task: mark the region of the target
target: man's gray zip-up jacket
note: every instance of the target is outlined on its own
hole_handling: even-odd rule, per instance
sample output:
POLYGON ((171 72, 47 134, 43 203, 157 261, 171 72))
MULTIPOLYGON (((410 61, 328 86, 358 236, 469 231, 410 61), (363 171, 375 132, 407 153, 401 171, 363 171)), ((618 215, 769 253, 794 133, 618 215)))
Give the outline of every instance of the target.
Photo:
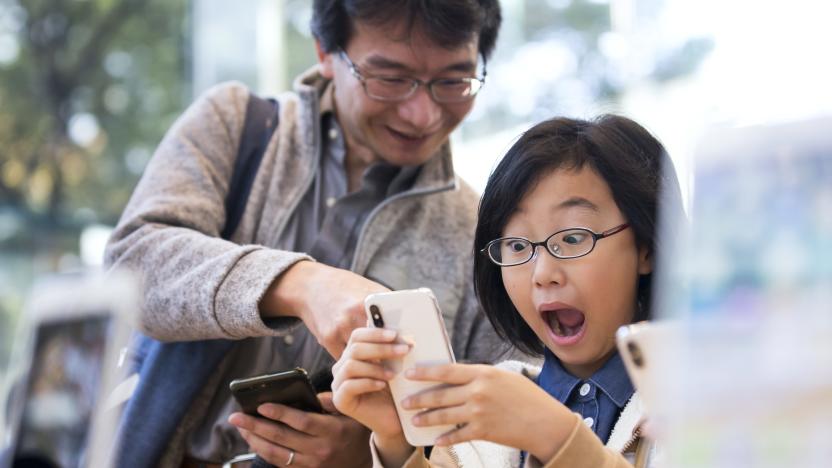
MULTIPOLYGON (((144 302, 137 323, 139 330, 163 342, 287 335, 300 322, 288 319, 266 325, 259 315, 258 302, 275 278, 299 260, 310 259, 306 254, 273 249, 288 219, 311 184, 317 171, 321 144, 319 99, 327 83, 314 69, 297 79, 294 92, 281 95, 279 125, 269 144, 252 187, 241 223, 230 241, 219 238, 226 218, 224 204, 244 122, 249 91, 240 84, 222 84, 207 92, 186 111, 165 136, 135 190, 108 245, 105 258, 108 267, 124 267, 137 272, 142 281, 144 302)), ((473 236, 478 196, 454 174, 448 143, 424 165, 411 188, 382 202, 370 213, 360 233, 351 270, 395 289, 432 288, 441 306, 457 358, 489 362, 500 358, 505 348, 478 307, 472 285, 473 236)), ((192 405, 184 420, 193 419, 199 405, 192 405)))

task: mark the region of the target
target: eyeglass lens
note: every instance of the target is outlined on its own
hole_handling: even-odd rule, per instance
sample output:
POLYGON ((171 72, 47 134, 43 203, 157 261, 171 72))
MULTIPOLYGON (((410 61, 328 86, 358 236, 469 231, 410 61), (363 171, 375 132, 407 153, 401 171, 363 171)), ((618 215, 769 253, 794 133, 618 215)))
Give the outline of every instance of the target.
MULTIPOLYGON (((365 77, 364 82, 367 93, 372 97, 388 100, 402 99, 411 95, 418 86, 418 82, 407 78, 385 77, 365 77)), ((429 83, 430 91, 436 100, 442 102, 457 102, 467 100, 473 97, 481 87, 481 82, 474 78, 459 78, 455 79, 444 79, 429 83)))
MULTIPOLYGON (((578 257, 587 254, 594 247, 594 238, 591 232, 583 229, 572 229, 556 233, 546 240, 546 247, 552 255, 562 258, 578 257)), ((505 265, 511 265, 523 263, 531 259, 535 253, 530 241, 520 238, 506 238, 489 245, 488 255, 496 262, 505 265)))

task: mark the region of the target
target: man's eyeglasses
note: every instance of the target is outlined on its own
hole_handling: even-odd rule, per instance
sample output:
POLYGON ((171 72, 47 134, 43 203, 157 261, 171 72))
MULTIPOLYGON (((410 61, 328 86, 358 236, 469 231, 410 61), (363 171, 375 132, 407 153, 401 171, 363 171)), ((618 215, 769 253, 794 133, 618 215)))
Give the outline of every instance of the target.
POLYGON ((521 237, 506 237, 496 239, 490 242, 480 252, 486 254, 491 261, 497 265, 503 267, 520 265, 528 262, 533 259, 536 254, 538 246, 543 246, 552 256, 562 259, 578 258, 587 255, 592 251, 599 240, 609 237, 628 228, 629 224, 625 223, 600 233, 596 233, 586 228, 571 228, 557 231, 542 242, 534 242, 521 237))
POLYGON ((433 99, 438 103, 458 103, 471 100, 481 89, 485 81, 486 71, 483 65, 483 77, 439 78, 426 82, 413 78, 398 76, 374 75, 366 75, 360 72, 342 48, 339 52, 341 58, 346 62, 353 76, 361 82, 366 93, 370 98, 388 102, 405 100, 414 94, 418 87, 423 85, 427 87, 433 99))

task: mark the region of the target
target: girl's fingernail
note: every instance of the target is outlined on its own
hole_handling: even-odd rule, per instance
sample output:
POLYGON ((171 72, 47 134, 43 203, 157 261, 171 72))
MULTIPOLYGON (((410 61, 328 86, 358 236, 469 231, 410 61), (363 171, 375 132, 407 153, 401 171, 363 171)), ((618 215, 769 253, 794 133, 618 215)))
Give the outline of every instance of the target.
POLYGON ((410 347, 408 345, 402 344, 398 344, 400 345, 395 345, 394 350, 396 354, 405 354, 409 351, 410 347))
POLYGON ((397 334, 394 330, 385 330, 382 335, 383 337, 384 338, 390 340, 395 338, 397 334))

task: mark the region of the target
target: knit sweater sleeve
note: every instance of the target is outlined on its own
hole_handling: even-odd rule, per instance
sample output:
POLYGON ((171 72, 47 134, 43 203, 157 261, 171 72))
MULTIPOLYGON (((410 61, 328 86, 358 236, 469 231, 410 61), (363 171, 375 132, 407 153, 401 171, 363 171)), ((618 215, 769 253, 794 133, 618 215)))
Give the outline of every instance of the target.
POLYGON ((301 254, 274 250, 256 245, 239 245, 219 238, 225 219, 225 201, 244 122, 249 92, 242 84, 232 83, 217 86, 204 94, 176 121, 157 148, 108 243, 105 254, 105 264, 109 267, 131 270, 140 278, 143 290, 143 304, 136 325, 149 336, 163 341, 176 341, 223 338, 230 339, 280 334, 283 330, 268 327, 259 316, 258 302, 269 286, 280 274, 297 261, 308 258, 301 254))

